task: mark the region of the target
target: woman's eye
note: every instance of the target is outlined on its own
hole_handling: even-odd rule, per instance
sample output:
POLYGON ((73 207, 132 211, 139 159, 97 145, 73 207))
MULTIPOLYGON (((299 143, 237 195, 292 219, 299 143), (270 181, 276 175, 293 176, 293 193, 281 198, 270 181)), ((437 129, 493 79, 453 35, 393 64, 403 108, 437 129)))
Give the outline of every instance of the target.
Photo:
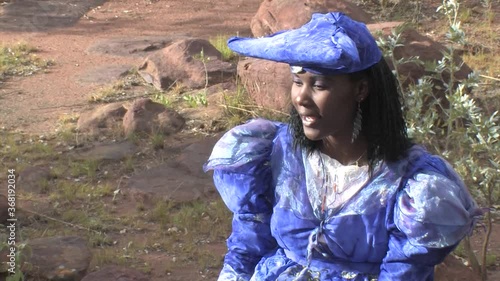
POLYGON ((293 83, 298 86, 302 86, 303 82, 302 84, 302 81, 297 80, 293 80, 293 83))
POLYGON ((321 84, 314 84, 314 88, 318 90, 323 90, 327 88, 323 85, 321 84))

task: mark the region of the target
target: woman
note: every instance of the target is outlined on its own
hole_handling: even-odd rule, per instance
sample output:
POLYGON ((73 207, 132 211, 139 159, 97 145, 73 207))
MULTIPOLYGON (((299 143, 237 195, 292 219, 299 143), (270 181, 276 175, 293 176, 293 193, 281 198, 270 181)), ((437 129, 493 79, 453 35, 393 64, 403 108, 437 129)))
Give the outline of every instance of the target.
POLYGON ((291 93, 292 111, 289 125, 261 119, 251 121, 228 131, 216 145, 205 169, 214 171, 214 182, 225 203, 234 214, 231 235, 227 240, 228 250, 219 280, 433 280, 433 266, 440 263, 472 229, 478 209, 460 178, 446 161, 408 140, 396 82, 373 38, 364 24, 354 21, 342 13, 314 14, 310 22, 299 28, 263 38, 231 38, 228 43, 230 48, 241 54, 290 64, 293 80, 291 93))

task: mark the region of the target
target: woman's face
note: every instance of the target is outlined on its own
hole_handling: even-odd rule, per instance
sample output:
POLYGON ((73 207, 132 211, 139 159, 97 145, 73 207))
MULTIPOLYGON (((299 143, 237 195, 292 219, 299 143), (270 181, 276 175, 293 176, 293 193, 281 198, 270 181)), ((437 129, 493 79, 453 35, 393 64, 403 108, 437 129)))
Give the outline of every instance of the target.
POLYGON ((342 137, 350 138, 352 134, 353 124, 357 109, 357 104, 366 97, 367 89, 363 89, 363 85, 362 81, 354 81, 346 74, 341 75, 325 76, 313 74, 306 72, 302 72, 297 74, 293 73, 293 84, 291 92, 291 101, 301 118, 305 136, 312 141, 317 141, 330 136, 335 138, 342 137))

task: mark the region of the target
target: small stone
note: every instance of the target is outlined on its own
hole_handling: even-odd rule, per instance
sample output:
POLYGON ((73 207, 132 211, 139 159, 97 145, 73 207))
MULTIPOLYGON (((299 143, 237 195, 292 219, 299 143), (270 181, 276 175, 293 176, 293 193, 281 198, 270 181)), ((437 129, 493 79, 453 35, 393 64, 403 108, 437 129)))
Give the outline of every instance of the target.
POLYGON ((168 228, 167 232, 171 233, 174 232, 178 232, 179 231, 177 227, 170 227, 172 228, 168 228))

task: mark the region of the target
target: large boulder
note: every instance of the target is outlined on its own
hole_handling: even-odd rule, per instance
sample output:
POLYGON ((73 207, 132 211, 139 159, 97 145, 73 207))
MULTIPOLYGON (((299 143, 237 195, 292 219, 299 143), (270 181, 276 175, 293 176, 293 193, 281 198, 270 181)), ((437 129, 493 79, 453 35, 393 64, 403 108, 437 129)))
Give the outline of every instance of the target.
POLYGON ((183 128, 185 121, 183 117, 173 109, 165 107, 164 105, 154 102, 148 98, 140 99, 133 102, 123 118, 123 127, 125 135, 130 135, 134 133, 160 133, 166 135, 175 133, 179 131, 183 128))
POLYGON ((33 166, 27 167, 20 172, 18 182, 18 189, 24 191, 36 194, 45 193, 48 190, 44 190, 44 182, 47 182, 53 178, 53 176, 49 167, 45 165, 41 165, 37 166, 33 166))
POLYGON ((312 14, 317 12, 324 13, 331 11, 341 11, 358 21, 367 22, 372 22, 370 15, 354 4, 348 1, 344 0, 326 1, 328 0, 264 0, 261 4, 256 14, 251 21, 251 30, 254 37, 260 37, 274 33, 278 31, 298 28, 310 20, 312 14))
POLYGON ((86 51, 87 54, 108 55, 130 57, 137 57, 144 58, 151 54, 168 46, 178 39, 186 39, 186 37, 181 35, 169 35, 167 36, 140 36, 107 38, 97 41, 89 47, 86 51))
POLYGON ((111 103, 97 108, 90 111, 83 112, 80 116, 78 120, 76 129, 80 132, 95 133, 99 133, 103 129, 111 128, 120 123, 127 110, 122 103, 118 103, 111 103))
POLYGON ((237 70, 241 81, 247 90, 250 97, 257 105, 287 112, 290 105, 290 93, 293 80, 290 71, 290 65, 283 63, 278 63, 266 60, 250 58, 239 61, 237 70))
POLYGON ((179 155, 172 159, 156 167, 144 171, 131 177, 123 190, 125 194, 129 195, 137 201, 144 202, 148 205, 154 205, 153 203, 159 201, 188 202, 203 198, 213 198, 216 190, 213 185, 213 179, 209 173, 204 173, 202 169, 203 165, 208 159, 215 143, 219 140, 220 135, 204 138, 194 142, 182 149, 179 155))
POLYGON ((91 256, 91 252, 87 245, 87 242, 82 238, 74 236, 69 236, 65 237, 57 237, 39 238, 28 241, 25 251, 29 253, 27 259, 23 267, 23 271, 29 278, 26 280, 46 280, 69 281, 79 281, 85 276, 90 264, 91 256))
POLYGON ((147 82, 151 83, 158 89, 163 90, 167 90, 174 84, 178 83, 190 88, 201 88, 223 82, 234 78, 235 72, 235 68, 233 64, 222 61, 221 54, 209 41, 202 39, 185 39, 173 43, 169 46, 149 56, 142 64, 139 68, 139 73, 147 82))

